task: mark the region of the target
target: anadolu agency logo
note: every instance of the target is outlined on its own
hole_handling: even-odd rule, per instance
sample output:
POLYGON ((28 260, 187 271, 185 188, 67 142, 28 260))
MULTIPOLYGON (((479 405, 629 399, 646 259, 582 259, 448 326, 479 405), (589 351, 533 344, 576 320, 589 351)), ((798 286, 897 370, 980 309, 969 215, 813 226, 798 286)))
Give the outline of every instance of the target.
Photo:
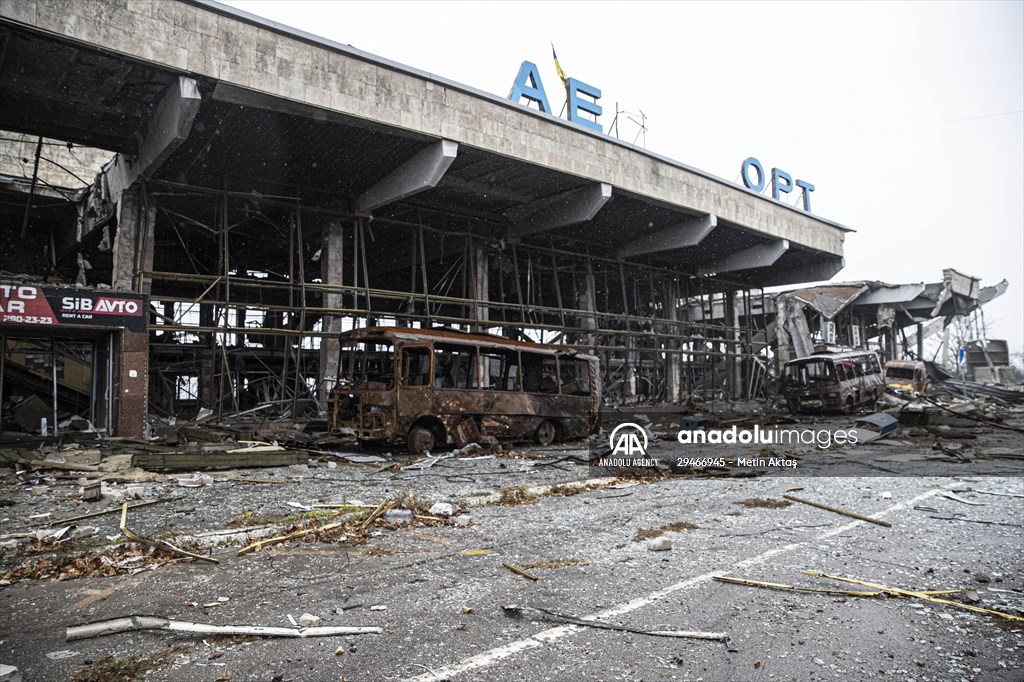
POLYGON ((615 427, 609 436, 610 453, 598 460, 598 466, 607 467, 657 467, 657 461, 646 456, 649 445, 648 432, 641 426, 634 423, 626 422, 615 427))
POLYGON ((609 444, 611 448, 611 456, 620 455, 628 457, 638 456, 642 458, 646 456, 649 443, 646 430, 637 424, 626 422, 615 427, 609 437, 609 444))

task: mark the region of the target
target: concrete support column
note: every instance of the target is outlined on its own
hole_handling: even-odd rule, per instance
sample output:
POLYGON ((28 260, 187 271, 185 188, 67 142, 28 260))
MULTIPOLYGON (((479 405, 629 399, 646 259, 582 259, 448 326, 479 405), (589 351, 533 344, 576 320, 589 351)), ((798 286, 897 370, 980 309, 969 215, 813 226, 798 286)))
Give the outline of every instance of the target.
POLYGON ((740 353, 741 342, 739 310, 736 299, 738 295, 738 291, 728 291, 723 295, 725 325, 729 328, 726 334, 726 361, 724 367, 727 378, 727 384, 726 395, 728 399, 736 400, 741 398, 742 376, 742 357, 740 353))
POLYGON ((473 306, 472 313, 472 318, 477 324, 473 324, 473 331, 479 333, 486 332, 489 315, 489 271, 488 255, 485 249, 475 246, 472 251, 469 290, 470 298, 476 302, 473 306))
POLYGON ((125 330, 115 338, 115 346, 120 345, 119 362, 115 365, 114 402, 114 431, 117 436, 129 438, 144 438, 146 419, 148 408, 148 359, 149 355, 148 332, 132 332, 125 330))
MULTIPOLYGON (((213 409, 219 396, 217 368, 218 362, 218 349, 216 341, 216 335, 211 333, 205 333, 200 335, 208 352, 203 354, 201 362, 201 370, 198 379, 198 396, 202 407, 213 409)), ((213 327, 216 323, 213 306, 208 304, 200 304, 200 327, 213 327)))
POLYGON ((117 229, 113 247, 113 270, 111 286, 115 290, 149 293, 151 286, 150 280, 142 275, 143 272, 151 272, 153 267, 154 243, 154 231, 156 212, 155 207, 146 205, 140 183, 136 183, 122 193, 115 210, 117 217, 117 229))
POLYGON ((789 315, 789 304, 787 296, 779 296, 775 302, 776 315, 775 330, 776 341, 775 358, 775 376, 781 376, 785 365, 792 358, 792 354, 788 323, 789 315))
POLYGON ((577 292, 577 309, 586 312, 579 319, 579 326, 591 331, 584 336, 584 344, 592 349, 596 346, 596 336, 593 332, 597 329, 596 306, 596 292, 595 281, 592 269, 589 265, 583 279, 583 285, 577 292))
POLYGON ((749 311, 745 310, 744 298, 741 292, 735 291, 730 294, 733 305, 733 319, 731 323, 734 328, 733 333, 733 350, 734 354, 733 367, 734 378, 733 382, 734 390, 734 399, 741 400, 749 399, 746 393, 746 385, 744 381, 744 371, 745 359, 744 355, 745 347, 743 341, 743 332, 741 326, 741 307, 749 325, 749 311))
MULTIPOLYGON (((681 347, 680 341, 674 338, 668 342, 666 358, 666 371, 665 375, 666 385, 666 402, 679 402, 681 395, 680 391, 681 383, 681 353, 671 351, 679 351, 681 347)), ((678 310, 678 284, 670 281, 664 288, 664 304, 665 318, 671 321, 670 337, 678 337, 678 310)))
MULTIPOLYGON (((323 317, 323 330, 327 335, 321 340, 318 384, 321 388, 319 397, 323 402, 336 382, 339 361, 340 347, 338 336, 342 330, 342 316, 327 311, 323 317)), ((344 261, 344 236, 343 227, 340 222, 330 221, 323 227, 320 262, 321 279, 324 284, 338 286, 343 285, 344 261)), ((342 296, 340 292, 324 292, 324 307, 329 311, 342 308, 342 296)))

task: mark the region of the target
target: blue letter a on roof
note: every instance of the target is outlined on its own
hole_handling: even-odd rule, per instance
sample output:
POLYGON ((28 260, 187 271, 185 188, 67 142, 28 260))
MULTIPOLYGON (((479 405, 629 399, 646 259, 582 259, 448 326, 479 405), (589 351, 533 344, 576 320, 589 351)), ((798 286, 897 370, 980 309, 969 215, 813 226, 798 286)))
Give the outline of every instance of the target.
POLYGON ((524 97, 528 100, 536 103, 542 112, 551 114, 551 110, 536 65, 529 61, 524 61, 521 66, 508 99, 517 103, 524 97))

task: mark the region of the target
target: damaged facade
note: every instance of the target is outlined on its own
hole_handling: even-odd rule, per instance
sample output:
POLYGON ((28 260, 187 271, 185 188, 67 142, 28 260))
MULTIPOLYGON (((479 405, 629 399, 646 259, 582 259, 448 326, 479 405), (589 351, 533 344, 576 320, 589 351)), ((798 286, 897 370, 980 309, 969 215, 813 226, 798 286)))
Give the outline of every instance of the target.
POLYGON ((28 679, 381 679, 410 681, 561 679, 1019 679, 1024 666, 1024 577, 1020 573, 1024 392, 975 382, 1012 379, 1005 343, 986 338, 981 306, 1005 290, 949 269, 928 284, 842 283, 811 286, 841 271, 846 228, 564 120, 202 0, 0 0, 0 498, 0 591, 8 617, 0 636, 0 682, 28 679), (790 416, 782 394, 791 373, 802 383, 790 416))
POLYGON ((586 351, 600 358, 604 400, 613 404, 769 397, 785 360, 806 354, 817 313, 835 327, 824 327, 824 341, 879 348, 896 358, 895 330, 926 318, 914 301, 933 303, 930 317, 963 314, 959 301, 984 302, 959 290, 961 276, 890 302, 886 286, 854 285, 837 296, 854 303, 822 311, 796 293, 772 297, 764 288, 829 279, 843 267, 844 227, 608 137, 475 90, 308 35, 296 34, 218 6, 175 2, 154 22, 124 8, 65 2, 58 11, 36 11, 36 3, 3 5, 0 125, 8 148, 2 180, 3 281, 52 301, 71 285, 87 300, 136 301, 145 306, 146 332, 137 331, 138 316, 65 315, 65 294, 46 323, 8 315, 4 320, 3 428, 37 430, 42 412, 64 429, 73 415, 108 433, 143 436, 148 422, 213 414, 220 420, 270 404, 278 415, 299 419, 321 417, 338 370, 338 333, 364 325, 443 326, 586 351), (62 163, 48 149, 71 153, 62 163))

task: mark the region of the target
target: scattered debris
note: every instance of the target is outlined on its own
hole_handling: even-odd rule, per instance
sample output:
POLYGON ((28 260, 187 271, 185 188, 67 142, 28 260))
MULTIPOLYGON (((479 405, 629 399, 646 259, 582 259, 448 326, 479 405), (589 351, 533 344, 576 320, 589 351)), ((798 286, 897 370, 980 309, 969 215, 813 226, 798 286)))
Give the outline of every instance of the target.
POLYGON ((99 501, 102 497, 102 482, 100 481, 85 484, 82 489, 82 501, 89 502, 99 501))
POLYGON ((880 437, 884 437, 896 431, 898 424, 898 418, 888 413, 882 412, 855 418, 854 422, 857 426, 870 427, 876 427, 872 430, 880 437))
POLYGON ((1024 404, 1024 391, 1002 387, 952 379, 946 379, 942 384, 942 388, 971 399, 983 396, 996 399, 1006 404, 1024 404))
POLYGON ((940 512, 932 508, 922 507, 924 508, 914 507, 918 510, 925 511, 938 512, 929 517, 938 520, 946 520, 967 522, 976 523, 987 525, 994 525, 1012 527, 1022 527, 1024 524, 1018 524, 1009 522, 989 521, 989 520, 965 518, 959 513, 940 512))
POLYGON ((383 633, 383 628, 350 626, 340 627, 311 627, 295 628, 241 625, 217 625, 175 620, 157 616, 132 615, 124 617, 93 622, 81 625, 66 627, 66 641, 73 641, 92 638, 118 633, 151 630, 161 630, 199 634, 277 637, 295 637, 299 638, 383 633))
MULTIPOLYGON (((76 516, 58 519, 50 522, 48 525, 52 526, 65 523, 71 523, 116 512, 121 511, 121 507, 112 507, 110 508, 76 516)), ((148 506, 161 503, 170 500, 166 499, 155 499, 128 506, 129 511, 148 506)), ((172 500, 178 499, 176 498, 169 498, 172 500)))
POLYGON ((259 551, 267 547, 286 542, 289 540, 305 536, 317 532, 326 532, 345 525, 347 521, 341 521, 321 526, 317 525, 315 518, 311 526, 294 532, 283 535, 257 541, 238 550, 238 556, 245 554, 259 551))
POLYGON ((819 508, 849 517, 887 527, 892 527, 890 523, 885 521, 876 519, 819 503, 807 500, 790 495, 784 494, 783 498, 819 508))
POLYGON ((75 556, 49 557, 33 557, 3 574, 0 579, 5 583, 21 580, 66 580, 87 577, 107 577, 137 573, 153 566, 167 563, 169 556, 159 557, 146 554, 134 547, 122 546, 107 551, 102 554, 96 553, 75 556))
POLYGON ((383 520, 387 523, 406 524, 412 523, 414 519, 414 515, 411 509, 397 509, 393 508, 385 511, 382 515, 383 520))
POLYGON ((456 511, 454 506, 452 504, 443 502, 436 502, 428 509, 428 514, 441 517, 448 518, 454 516, 456 511))
POLYGON ((693 530, 698 529, 698 526, 692 523, 684 521, 679 521, 663 525, 657 528, 647 529, 637 529, 635 540, 653 539, 661 536, 666 532, 676 532, 684 530, 693 530))
POLYGON ((1014 615, 948 600, 932 596, 925 592, 906 590, 875 583, 810 571, 805 571, 805 575, 824 578, 861 585, 880 590, 889 594, 900 596, 911 597, 927 601, 1003 618, 1008 620, 1024 622, 1024 617, 1014 615))
POLYGON ((339 454, 334 456, 336 456, 348 462, 361 464, 380 463, 388 462, 389 460, 383 457, 376 455, 354 454, 339 454))
POLYGON ((454 455, 454 453, 448 453, 448 454, 437 456, 429 456, 421 460, 409 465, 403 468, 407 471, 418 470, 425 470, 431 468, 439 462, 444 460, 451 459, 454 455))
POLYGON ((991 491, 981 490, 971 490, 968 492, 998 496, 1014 497, 1019 498, 1024 498, 1024 494, 991 491))
POLYGON ((672 549, 672 543, 671 539, 664 537, 658 537, 647 541, 647 549, 650 551, 667 551, 672 549))
POLYGON ((582 560, 570 558, 564 559, 556 559, 552 560, 538 561, 522 564, 523 569, 556 569, 563 568, 575 565, 587 566, 591 564, 587 559, 582 560))
MULTIPOLYGON (((761 508, 778 509, 791 506, 792 503, 786 500, 765 499, 753 498, 742 500, 733 503, 735 504, 750 508, 761 508)), ((801 490, 799 488, 795 490, 801 490)))
POLYGON ((71 658, 80 655, 81 652, 70 650, 61 650, 47 653, 46 657, 50 660, 56 661, 71 658))
POLYGON ((644 630, 568 615, 564 615, 538 607, 511 605, 503 605, 503 609, 506 614, 513 617, 520 617, 524 615, 532 615, 553 622, 626 632, 652 636, 697 639, 723 642, 727 643, 728 637, 727 633, 679 630, 644 630))
POLYGON ((985 503, 976 502, 965 499, 949 491, 939 491, 937 496, 952 500, 964 504, 976 506, 986 506, 985 503))
POLYGON ((226 480, 234 482, 267 484, 284 484, 288 481, 272 479, 256 479, 237 477, 228 477, 226 480))
POLYGON ((214 480, 211 476, 205 475, 197 475, 193 476, 177 478, 178 485, 182 487, 195 488, 212 485, 214 480))
POLYGON ((725 583, 741 585, 753 587, 760 587, 783 590, 789 590, 830 594, 847 596, 870 597, 875 597, 879 596, 883 593, 879 591, 865 591, 833 590, 799 586, 723 576, 713 576, 714 580, 725 583))
POLYGON ((365 531, 374 520, 388 510, 394 507, 395 503, 391 502, 384 498, 381 502, 363 521, 361 527, 361 531, 365 531))
POLYGON ((164 541, 156 540, 138 535, 127 528, 126 523, 128 507, 128 503, 125 502, 122 508, 121 519, 119 527, 123 534, 131 540, 157 548, 184 557, 193 558, 202 561, 216 564, 220 561, 212 557, 189 552, 164 541))
POLYGON ((503 566, 509 570, 522 576, 532 581, 538 581, 539 578, 526 571, 511 564, 507 563, 503 563, 503 566))
POLYGON ((291 450, 275 445, 237 448, 233 447, 211 446, 191 452, 176 450, 133 454, 131 465, 150 471, 199 470, 275 467, 308 463, 309 455, 305 450, 291 450))

